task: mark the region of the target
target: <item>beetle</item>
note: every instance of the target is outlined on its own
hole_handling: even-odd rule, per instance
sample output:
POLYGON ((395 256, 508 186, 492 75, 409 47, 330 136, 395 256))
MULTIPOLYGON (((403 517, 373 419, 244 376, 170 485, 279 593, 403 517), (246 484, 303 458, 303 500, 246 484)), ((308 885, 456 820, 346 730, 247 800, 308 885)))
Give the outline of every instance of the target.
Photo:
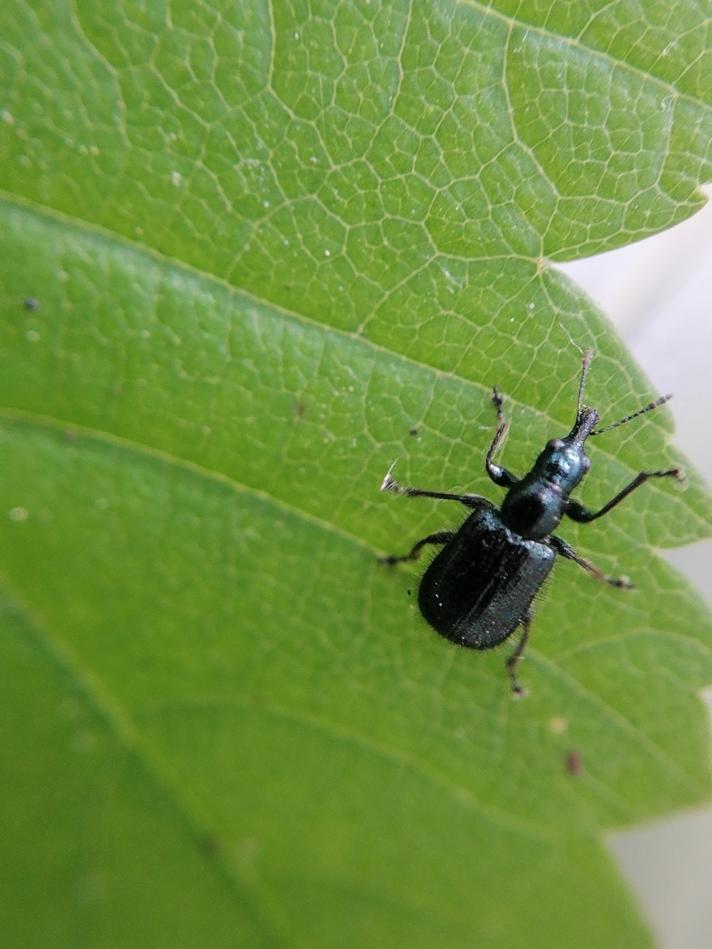
POLYGON ((499 509, 482 496, 424 490, 399 484, 392 476, 392 465, 381 484, 381 490, 408 496, 458 501, 471 511, 459 530, 441 530, 422 538, 406 555, 381 557, 379 562, 390 565, 417 559, 426 545, 441 546, 419 583, 418 605, 424 618, 440 635, 460 645, 484 651, 501 644, 521 626, 521 636, 506 665, 514 698, 525 694, 516 672, 530 634, 533 600, 552 570, 557 554, 576 563, 594 578, 618 588, 634 588, 628 577, 610 577, 553 533, 564 516, 585 524, 605 515, 650 478, 685 478, 680 467, 641 472, 598 511, 590 511, 570 496, 592 467, 585 450, 586 439, 607 432, 667 402, 672 395, 662 396, 616 422, 599 429, 600 412, 583 404, 586 379, 594 353, 590 348, 583 353, 575 421, 568 435, 548 441, 529 472, 520 479, 493 460, 508 432, 503 395, 493 386, 492 399, 497 414, 497 427, 485 459, 485 469, 493 483, 508 490, 499 509))

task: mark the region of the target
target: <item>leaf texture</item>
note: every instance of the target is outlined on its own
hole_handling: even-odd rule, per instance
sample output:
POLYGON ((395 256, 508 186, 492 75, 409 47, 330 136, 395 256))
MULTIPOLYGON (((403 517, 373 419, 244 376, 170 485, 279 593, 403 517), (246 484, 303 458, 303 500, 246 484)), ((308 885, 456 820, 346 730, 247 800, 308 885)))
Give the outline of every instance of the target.
MULTIPOLYGON (((696 692, 712 678, 710 620, 696 597, 654 551, 709 536, 712 502, 692 472, 687 487, 649 483, 601 523, 562 528, 567 539, 606 570, 635 578, 636 593, 600 588, 570 564, 560 565, 540 602, 524 676, 532 695, 512 704, 499 651, 482 655, 456 649, 429 631, 414 605, 416 570, 385 571, 375 559, 463 519, 458 509, 379 495, 380 478, 395 458, 400 480, 439 490, 463 489, 498 498, 481 465, 494 428, 491 385, 504 391, 513 427, 504 454, 507 466, 524 472, 547 438, 569 431, 573 418, 580 345, 597 348, 587 398, 613 421, 654 395, 601 316, 551 264, 615 247, 671 226, 700 207, 699 184, 711 177, 712 93, 708 23, 695 3, 347 2, 95 4, 13 0, 0 11, 0 69, 7 78, 0 107, 0 346, 0 506, 3 812, 9 819, 2 869, 2 928, 12 946, 552 946, 646 946, 650 940, 602 844, 602 831, 709 799, 708 730, 696 692), (584 763, 580 776, 566 771, 571 751, 584 763)), ((603 504, 639 470, 677 463, 663 411, 596 440, 582 501, 603 504)))

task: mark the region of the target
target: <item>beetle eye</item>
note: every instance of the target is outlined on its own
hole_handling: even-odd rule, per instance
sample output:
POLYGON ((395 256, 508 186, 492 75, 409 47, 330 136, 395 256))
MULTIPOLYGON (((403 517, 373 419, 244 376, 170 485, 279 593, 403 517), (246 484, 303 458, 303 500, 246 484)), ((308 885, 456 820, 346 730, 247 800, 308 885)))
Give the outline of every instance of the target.
POLYGON ((564 448, 564 441, 560 439, 556 438, 548 441, 547 446, 548 449, 552 449, 556 450, 564 448))

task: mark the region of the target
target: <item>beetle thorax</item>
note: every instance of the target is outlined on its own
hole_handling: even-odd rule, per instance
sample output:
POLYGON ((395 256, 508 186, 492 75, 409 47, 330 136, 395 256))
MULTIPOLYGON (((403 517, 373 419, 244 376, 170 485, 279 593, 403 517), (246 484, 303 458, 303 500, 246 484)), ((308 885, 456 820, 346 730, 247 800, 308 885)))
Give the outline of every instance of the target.
POLYGON ((555 530, 564 514, 570 493, 575 489, 590 468, 590 461, 583 448, 583 440, 578 438, 573 433, 564 439, 554 439, 548 442, 529 473, 510 489, 502 505, 502 517, 509 528, 524 537, 536 540, 544 538, 555 530))
POLYGON ((561 520, 567 500, 557 485, 539 478, 532 478, 530 474, 510 489, 503 502, 501 512, 504 523, 514 532, 527 539, 538 540, 544 538, 555 530, 561 520))

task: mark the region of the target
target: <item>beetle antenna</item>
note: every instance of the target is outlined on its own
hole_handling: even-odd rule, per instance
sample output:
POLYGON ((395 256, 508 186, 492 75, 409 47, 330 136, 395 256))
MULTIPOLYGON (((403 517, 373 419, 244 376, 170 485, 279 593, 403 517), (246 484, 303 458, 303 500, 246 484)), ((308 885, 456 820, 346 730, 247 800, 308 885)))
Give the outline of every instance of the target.
POLYGON ((589 434, 593 435, 598 435, 607 432, 652 410, 668 402, 672 397, 672 392, 654 400, 635 412, 613 423, 602 428, 596 429, 589 434))
POLYGON ((594 350, 590 348, 583 353, 582 368, 578 391, 577 408, 576 421, 578 422, 581 416, 586 379, 594 354, 594 350))

